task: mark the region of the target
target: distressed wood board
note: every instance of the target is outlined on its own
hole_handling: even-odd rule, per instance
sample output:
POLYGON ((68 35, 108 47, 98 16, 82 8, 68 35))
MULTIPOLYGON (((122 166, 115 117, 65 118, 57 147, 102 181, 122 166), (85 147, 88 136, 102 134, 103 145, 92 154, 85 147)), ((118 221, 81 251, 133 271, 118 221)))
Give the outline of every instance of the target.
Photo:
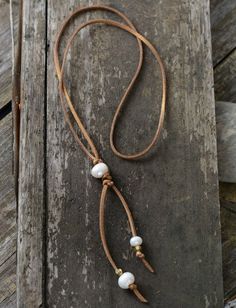
POLYGON ((232 300, 234 301, 231 301, 228 303, 227 304, 225 307, 226 308, 235 308, 236 306, 236 300, 232 300))
MULTIPOLYGON (((0 2, 0 67, 0 104, 1 112, 0 117, 6 116, 0 120, 0 306, 5 308, 16 307, 16 223, 16 207, 13 184, 14 186, 12 171, 12 116, 9 112, 11 109, 10 104, 12 93, 12 84, 11 80, 12 76, 12 42, 11 35, 10 12, 10 8, 9 1, 1 1, 0 2)), ((18 17, 14 18, 13 28, 16 28, 18 17)), ((17 7, 16 1, 13 1, 17 7)))
POLYGON ((219 176, 219 180, 223 182, 236 183, 236 104, 229 102, 216 102, 216 113, 217 135, 217 144, 218 160, 219 176))
MULTIPOLYGON (((142 161, 130 163, 114 157, 109 147, 109 127, 116 104, 129 81, 138 59, 136 40, 119 30, 103 26, 92 27, 84 30, 72 48, 66 72, 70 79, 68 85, 78 110, 102 156, 111 168, 112 175, 128 201, 137 222, 138 232, 144 239, 145 251, 158 272, 154 275, 147 273, 134 257, 129 247, 129 233, 126 220, 120 205, 113 195, 109 197, 107 211, 107 238, 113 254, 121 267, 134 273, 140 288, 150 301, 149 307, 223 307, 222 275, 215 123, 209 13, 209 2, 205 0, 190 2, 173 0, 144 2, 140 0, 129 2, 121 0, 105 2, 126 13, 142 33, 146 35, 159 50, 165 63, 168 79, 168 102, 165 126, 161 140, 149 157, 142 161)), ((64 1, 49 0, 46 6, 44 1, 24 1, 22 95, 21 148, 19 198, 18 271, 18 307, 45 305, 51 307, 142 307, 131 294, 118 288, 117 279, 107 261, 101 246, 98 230, 98 203, 101 185, 90 176, 91 166, 74 141, 64 121, 60 107, 52 56, 56 33, 62 20, 78 5, 95 4, 99 1, 64 1)), ((137 88, 131 95, 117 131, 118 146, 126 151, 140 148, 145 145, 145 138, 150 138, 154 130, 158 111, 155 106, 160 100, 159 74, 149 53, 145 50, 145 63, 137 88)), ((89 17, 85 16, 71 23, 70 31, 79 22, 89 17)), ((93 16, 105 16, 102 12, 93 16)))
MULTIPOLYGON (((10 18, 10 14, 9 1, 4 0, 0 0, 0 47, 1 45, 0 52, 0 109, 11 100, 12 94, 12 40, 11 31, 10 18)), ((17 27, 17 18, 15 18, 13 27, 17 27)))
POLYGON ((226 307, 228 308, 235 307, 236 289, 236 272, 235 270, 236 256, 235 252, 236 248, 235 234, 236 230, 235 218, 236 212, 236 183, 228 183, 220 182, 220 193, 221 213, 222 235, 222 241, 223 263, 223 272, 224 286, 225 302, 227 303, 226 307))
POLYGON ((2 107, 11 100, 11 44, 11 38, 10 17, 9 4, 5 1, 1 0, 0 3, 0 45, 1 46, 0 53, 0 108, 2 107))
POLYGON ((13 185, 12 166, 12 123, 11 114, 10 114, 0 121, 0 193, 1 191, 0 198, 0 307, 7 307, 5 305, 15 293, 16 289, 16 208, 13 185))
POLYGON ((236 289, 236 260, 235 256, 236 250, 236 242, 235 238, 236 232, 236 202, 221 200, 221 211, 222 233, 222 240, 223 262, 223 272, 224 280, 225 300, 235 299, 236 289))
POLYGON ((228 57, 218 65, 216 67, 214 71, 214 77, 215 99, 218 101, 226 101, 236 103, 236 51, 235 49, 228 57))
POLYGON ((45 199, 44 188, 44 151, 45 143, 44 138, 45 134, 44 129, 45 107, 44 103, 45 91, 45 54, 46 38, 45 1, 23 1, 24 22, 22 44, 22 73, 21 88, 22 94, 21 125, 20 129, 21 133, 20 147, 19 186, 18 215, 17 267, 17 307, 41 307, 43 302, 43 263, 44 257, 43 242, 44 232, 43 228, 44 214, 44 203, 45 199))
POLYGON ((232 0, 210 0, 211 8, 211 19, 212 41, 212 47, 213 59, 214 65, 216 65, 231 53, 236 47, 236 1, 232 0))

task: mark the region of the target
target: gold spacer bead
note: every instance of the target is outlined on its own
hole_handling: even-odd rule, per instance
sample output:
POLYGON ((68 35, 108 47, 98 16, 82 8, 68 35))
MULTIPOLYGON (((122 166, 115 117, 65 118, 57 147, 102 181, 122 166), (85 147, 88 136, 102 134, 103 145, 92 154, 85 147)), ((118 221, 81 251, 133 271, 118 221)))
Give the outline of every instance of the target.
POLYGON ((116 269, 115 272, 118 276, 121 276, 123 273, 122 269, 118 268, 120 269, 116 269))
POLYGON ((136 252, 139 251, 143 250, 142 249, 142 247, 140 246, 135 246, 134 249, 136 252))

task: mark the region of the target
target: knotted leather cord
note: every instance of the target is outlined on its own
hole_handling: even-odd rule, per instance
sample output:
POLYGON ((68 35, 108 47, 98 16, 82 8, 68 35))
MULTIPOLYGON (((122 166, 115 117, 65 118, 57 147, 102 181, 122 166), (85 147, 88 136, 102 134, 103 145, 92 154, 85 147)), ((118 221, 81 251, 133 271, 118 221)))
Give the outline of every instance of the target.
MULTIPOLYGON (((153 146, 159 138, 163 126, 166 98, 166 79, 164 67, 161 59, 155 47, 143 36, 137 32, 134 26, 128 18, 124 14, 113 8, 101 5, 97 5, 88 7, 79 8, 72 13, 68 17, 64 22, 57 36, 54 51, 54 59, 56 71, 59 81, 59 89, 60 99, 65 119, 73 135, 83 151, 92 161, 94 165, 102 161, 94 144, 78 115, 74 107, 63 80, 64 70, 68 52, 78 32, 89 25, 98 24, 105 24, 119 28, 133 35, 137 40, 139 51, 139 61, 134 75, 116 109, 111 126, 110 135, 110 143, 112 151, 118 156, 124 159, 133 160, 143 157, 153 146), (128 96, 140 72, 143 61, 143 51, 142 42, 148 47, 156 59, 160 67, 162 83, 162 101, 159 119, 156 131, 153 138, 148 146, 143 150, 137 153, 127 154, 122 153, 114 146, 114 132, 122 107, 128 96), (95 10, 102 10, 114 13, 123 19, 127 25, 108 19, 96 19, 90 20, 78 26, 69 38, 62 57, 62 64, 60 64, 59 57, 59 49, 62 36, 71 19, 82 13, 95 10), (68 114, 66 106, 68 107, 76 122, 79 128, 81 133, 87 142, 90 150, 84 145, 74 128, 68 114)), ((106 255, 110 263, 118 275, 122 273, 111 256, 106 239, 105 232, 105 220, 104 216, 105 212, 106 199, 109 188, 112 188, 124 207, 130 226, 132 236, 136 236, 136 230, 131 212, 127 203, 121 193, 115 185, 110 174, 108 173, 103 176, 102 181, 103 186, 100 198, 99 223, 100 233, 102 244, 106 255)), ((141 259, 146 268, 152 272, 154 271, 150 264, 146 260, 144 255, 139 248, 136 252, 136 256, 141 259)), ((142 303, 147 301, 138 290, 136 284, 131 284, 129 287, 139 299, 142 303)))

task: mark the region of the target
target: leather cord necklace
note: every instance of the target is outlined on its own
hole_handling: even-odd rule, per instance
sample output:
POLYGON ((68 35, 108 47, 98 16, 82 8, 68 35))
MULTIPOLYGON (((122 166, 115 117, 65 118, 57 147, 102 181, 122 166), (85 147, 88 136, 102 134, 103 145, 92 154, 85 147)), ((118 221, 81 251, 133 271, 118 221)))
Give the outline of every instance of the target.
POLYGON ((68 52, 77 34, 84 28, 90 25, 97 24, 103 24, 115 27, 127 32, 136 38, 139 50, 139 61, 134 75, 131 80, 120 101, 115 112, 111 125, 110 136, 110 146, 115 155, 123 159, 130 160, 139 159, 149 152, 159 138, 163 125, 166 101, 166 79, 164 66, 158 52, 148 39, 139 33, 129 19, 121 12, 111 7, 102 5, 95 5, 77 9, 66 18, 57 36, 54 49, 54 59, 56 72, 59 82, 59 88, 60 100, 65 119, 76 141, 80 146, 82 150, 92 162, 93 166, 91 172, 91 176, 102 179, 102 189, 100 197, 99 220, 100 235, 105 254, 118 277, 118 285, 124 289, 130 289, 137 297, 142 302, 148 302, 139 291, 135 282, 135 278, 133 274, 129 272, 125 272, 118 267, 111 254, 106 240, 105 229, 105 221, 104 217, 105 211, 107 192, 112 189, 117 196, 123 206, 127 216, 132 236, 130 240, 130 245, 134 248, 136 255, 150 272, 154 272, 153 268, 146 259, 141 247, 143 239, 137 235, 133 217, 126 201, 116 185, 110 174, 109 168, 102 160, 97 149, 75 109, 65 84, 64 79, 64 71, 67 58, 68 52), (158 124, 154 135, 148 146, 138 153, 125 154, 118 150, 114 141, 114 131, 123 106, 139 75, 143 62, 143 44, 150 50, 158 63, 160 68, 162 84, 162 93, 161 106, 158 124), (107 11, 116 14, 122 19, 124 23, 117 22, 110 19, 92 19, 82 24, 76 28, 69 38, 63 53, 61 63, 59 57, 59 50, 61 41, 66 28, 71 20, 80 14, 97 10, 107 11), (78 135, 69 116, 70 112, 79 128, 82 135, 87 142, 88 147, 84 144, 78 135))

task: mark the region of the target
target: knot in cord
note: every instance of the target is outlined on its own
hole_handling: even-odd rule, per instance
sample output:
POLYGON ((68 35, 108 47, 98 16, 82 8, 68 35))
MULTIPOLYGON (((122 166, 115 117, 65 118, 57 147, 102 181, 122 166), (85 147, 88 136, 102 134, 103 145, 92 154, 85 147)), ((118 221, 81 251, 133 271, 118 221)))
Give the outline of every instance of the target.
MULTIPOLYGON (((56 71, 59 81, 59 88, 60 100, 65 119, 76 141, 80 146, 82 150, 88 157, 92 161, 94 166, 101 163, 100 168, 95 168, 93 177, 101 178, 103 187, 100 198, 99 221, 100 232, 102 243, 106 256, 118 275, 122 275, 122 271, 117 266, 112 257, 107 244, 105 235, 104 220, 105 203, 107 191, 111 187, 121 202, 126 212, 132 233, 135 237, 136 231, 132 215, 128 205, 121 193, 117 188, 113 181, 108 168, 99 157, 98 151, 94 143, 87 130, 75 109, 71 98, 68 92, 64 79, 65 66, 67 61, 67 57, 72 44, 76 36, 83 28, 96 24, 103 24, 113 26, 129 33, 136 38, 139 50, 139 61, 135 72, 117 107, 112 121, 110 133, 110 142, 111 148, 115 155, 126 160, 134 160, 142 157, 149 152, 160 137, 161 131, 163 126, 166 101, 166 77, 163 63, 158 52, 148 39, 139 33, 129 19, 122 13, 111 7, 102 5, 96 5, 77 9, 69 15, 62 25, 56 39, 54 51, 54 59, 56 71), (143 62, 143 44, 149 49, 155 58, 160 68, 162 88, 161 105, 158 123, 154 134, 148 146, 139 152, 127 154, 120 152, 116 147, 114 140, 114 134, 120 114, 124 104, 140 73, 143 62), (111 12, 121 17, 124 23, 120 23, 110 19, 93 19, 86 22, 77 27, 68 39, 63 55, 62 62, 59 59, 59 50, 63 34, 68 25, 71 20, 82 13, 99 10, 111 12), (85 140, 86 144, 81 139, 74 127, 69 115, 71 113, 77 124, 81 134, 85 140), (101 172, 106 174, 101 177, 101 172)), ((150 272, 155 272, 145 258, 144 254, 137 247, 136 255, 150 272)), ((147 301, 138 290, 137 285, 133 283, 128 287, 142 303, 147 303, 147 301)))
POLYGON ((93 165, 95 165, 102 162, 103 161, 99 158, 94 158, 93 161, 93 165))
POLYGON ((109 187, 113 186, 114 184, 113 180, 112 182, 112 177, 109 173, 109 172, 105 174, 102 178, 102 183, 104 187, 105 185, 109 187))
POLYGON ((144 258, 145 258, 145 256, 141 251, 137 251, 136 254, 137 257, 141 259, 144 258))
POLYGON ((129 289, 132 290, 137 289, 137 285, 133 283, 129 285, 129 289))

